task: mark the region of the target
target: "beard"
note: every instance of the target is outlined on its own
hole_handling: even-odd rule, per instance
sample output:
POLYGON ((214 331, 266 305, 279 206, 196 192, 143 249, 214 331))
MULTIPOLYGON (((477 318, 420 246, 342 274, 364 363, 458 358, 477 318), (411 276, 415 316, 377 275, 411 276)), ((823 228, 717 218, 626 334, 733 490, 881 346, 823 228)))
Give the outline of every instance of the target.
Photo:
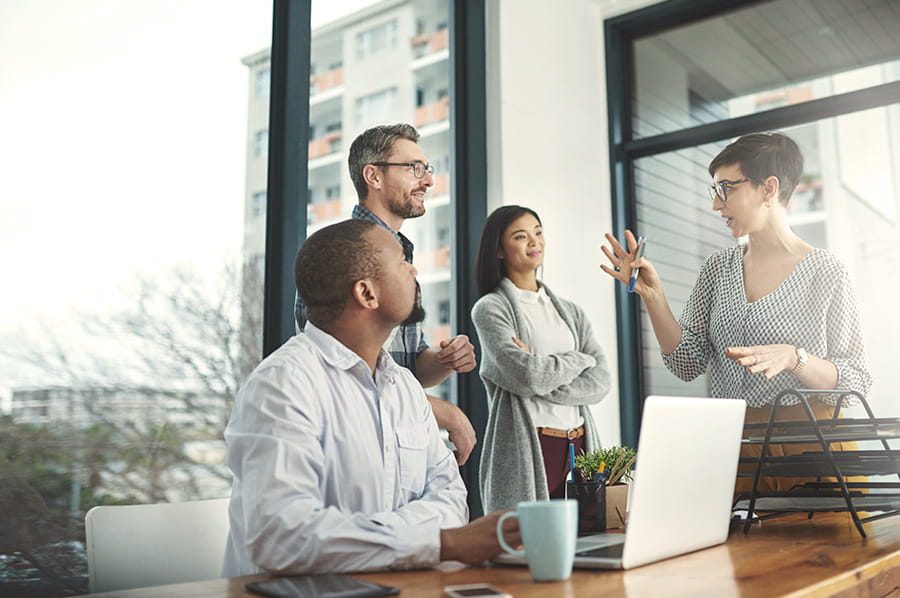
POLYGON ((421 290, 418 281, 416 281, 415 294, 415 299, 414 304, 408 316, 401 324, 401 326, 413 325, 424 321, 426 314, 424 307, 421 304, 421 290))
POLYGON ((393 199, 390 201, 388 206, 391 213, 396 216, 405 219, 416 218, 425 214, 426 210, 424 205, 420 206, 416 204, 411 196, 404 198, 408 201, 403 201, 403 199, 393 199))
POLYGON ((416 324, 424 321, 426 314, 425 310, 419 302, 417 301, 414 305, 409 315, 401 324, 401 326, 407 326, 416 324))

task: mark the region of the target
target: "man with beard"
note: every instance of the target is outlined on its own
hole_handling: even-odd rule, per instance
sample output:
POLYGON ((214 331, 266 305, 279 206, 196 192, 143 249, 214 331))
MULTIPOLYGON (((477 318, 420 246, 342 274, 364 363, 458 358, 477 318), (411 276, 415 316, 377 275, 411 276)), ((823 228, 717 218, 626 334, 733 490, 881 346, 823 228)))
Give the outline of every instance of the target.
MULTIPOLYGON (((413 263, 413 243, 399 231, 405 219, 421 217, 426 211, 424 200, 428 189, 434 184, 433 171, 418 144, 419 135, 415 128, 407 124, 374 126, 361 134, 351 144, 348 163, 351 178, 360 202, 354 208, 352 217, 373 222, 388 231, 401 244, 406 261, 413 263)), ((453 372, 470 372, 476 365, 474 347, 465 334, 441 341, 437 347, 428 347, 419 322, 400 325, 389 338, 385 348, 398 364, 410 370, 424 388, 437 386, 453 372)), ((459 466, 466 462, 476 443, 476 434, 466 415, 452 403, 428 396, 438 426, 448 431, 449 438, 456 448, 456 456, 459 466)), ((295 309, 297 331, 303 330, 306 320, 302 294, 298 294, 295 309)))
MULTIPOLYGON (((329 226, 308 237, 295 262, 296 284, 309 312, 306 331, 291 338, 255 369, 238 395, 226 432, 227 463, 234 475, 229 515, 230 525, 223 575, 234 576, 265 571, 277 574, 307 574, 429 567, 445 559, 476 563, 501 553, 495 532, 499 511, 468 524, 466 491, 453 456, 443 443, 423 390, 410 371, 397 365, 382 347, 397 325, 413 323, 424 315, 416 300, 416 272, 391 234, 372 222, 356 219, 329 226)), ((522 540, 513 521, 504 536, 514 546, 522 540)))

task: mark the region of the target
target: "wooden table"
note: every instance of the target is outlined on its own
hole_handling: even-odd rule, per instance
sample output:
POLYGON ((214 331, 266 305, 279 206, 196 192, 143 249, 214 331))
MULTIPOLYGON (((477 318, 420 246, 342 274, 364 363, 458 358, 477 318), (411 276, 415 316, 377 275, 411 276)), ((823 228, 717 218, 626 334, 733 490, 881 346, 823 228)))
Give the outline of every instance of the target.
MULTIPOLYGON (((864 524, 870 537, 862 540, 846 513, 822 513, 809 522, 804 514, 795 514, 766 521, 753 527, 747 536, 739 528, 733 529, 726 544, 626 571, 574 570, 570 579, 560 582, 533 582, 526 567, 470 567, 448 562, 434 570, 394 573, 361 574, 353 576, 402 588, 401 597, 441 597, 443 586, 474 583, 491 583, 518 598, 547 597, 559 598, 612 597, 711 597, 772 598, 778 596, 805 597, 835 596, 845 598, 886 595, 900 588, 900 516, 864 524)), ((245 582, 265 578, 257 575, 99 594, 94 596, 133 598, 220 598, 224 597, 259 598, 256 594, 246 593, 243 589, 245 582)))

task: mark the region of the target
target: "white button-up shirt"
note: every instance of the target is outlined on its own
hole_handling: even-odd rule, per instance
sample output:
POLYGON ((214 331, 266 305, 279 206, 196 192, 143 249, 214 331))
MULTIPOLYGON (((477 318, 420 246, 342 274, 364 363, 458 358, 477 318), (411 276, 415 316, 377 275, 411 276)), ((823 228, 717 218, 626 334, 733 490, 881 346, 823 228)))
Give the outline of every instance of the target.
MULTIPOLYGON (((514 287, 514 291, 523 314, 524 333, 530 340, 529 348, 534 355, 550 355, 572 351, 576 349, 575 337, 542 286, 536 292, 514 287)), ((584 423, 578 406, 556 404, 541 398, 529 397, 522 397, 523 403, 530 413, 535 426, 567 430, 575 429, 584 423)))
POLYGON ((374 377, 364 361, 334 338, 308 322, 305 333, 293 337, 258 366, 239 393, 226 431, 227 463, 234 475, 230 511, 230 528, 223 575, 233 576, 265 571, 286 574, 303 574, 425 567, 439 563, 439 530, 468 523, 466 492, 455 459, 442 440, 422 388, 409 371, 397 365, 384 350, 379 356, 374 377))

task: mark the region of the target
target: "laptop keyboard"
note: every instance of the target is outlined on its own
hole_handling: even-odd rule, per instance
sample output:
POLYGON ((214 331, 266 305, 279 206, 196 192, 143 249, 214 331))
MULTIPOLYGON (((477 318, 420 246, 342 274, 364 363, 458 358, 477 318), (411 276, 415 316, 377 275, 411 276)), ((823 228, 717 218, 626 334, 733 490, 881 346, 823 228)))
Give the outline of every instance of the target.
POLYGON ((623 555, 624 543, 610 545, 577 552, 575 556, 578 557, 585 557, 618 558, 622 558, 623 555))

